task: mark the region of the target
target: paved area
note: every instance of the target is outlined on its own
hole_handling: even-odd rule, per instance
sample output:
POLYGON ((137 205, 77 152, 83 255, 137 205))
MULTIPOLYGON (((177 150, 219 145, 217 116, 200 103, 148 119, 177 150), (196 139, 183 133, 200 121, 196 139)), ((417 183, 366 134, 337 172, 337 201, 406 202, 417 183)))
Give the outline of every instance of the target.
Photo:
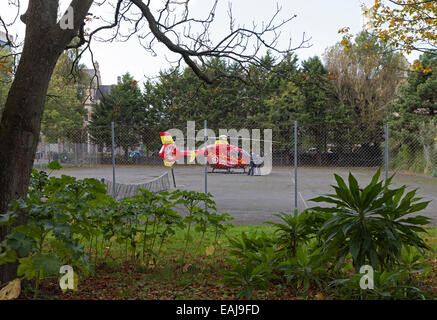
MULTIPOLYGON (((219 212, 229 212, 235 219, 234 224, 259 224, 269 220, 276 220, 272 215, 281 211, 290 213, 294 207, 294 181, 293 168, 274 168, 268 176, 249 176, 237 173, 227 174, 220 172, 212 173, 209 168, 208 181, 208 192, 213 193, 219 212)), ((298 168, 298 206, 299 210, 316 205, 310 199, 316 196, 332 192, 331 184, 335 184, 334 172, 346 178, 350 170, 363 186, 369 182, 375 170, 350 168, 298 168)), ((419 188, 418 195, 425 200, 432 200, 427 209, 420 213, 431 218, 433 225, 437 225, 437 178, 398 174, 394 180, 394 186, 408 185, 408 190, 419 188)), ((121 166, 116 168, 116 182, 130 184, 138 184, 146 182, 159 176, 170 169, 161 166, 121 166)), ((177 188, 204 191, 204 168, 200 166, 175 166, 174 170, 177 188)), ((108 166, 95 168, 69 169, 51 173, 56 176, 66 174, 82 178, 88 177, 101 178, 112 180, 112 168, 108 166)))

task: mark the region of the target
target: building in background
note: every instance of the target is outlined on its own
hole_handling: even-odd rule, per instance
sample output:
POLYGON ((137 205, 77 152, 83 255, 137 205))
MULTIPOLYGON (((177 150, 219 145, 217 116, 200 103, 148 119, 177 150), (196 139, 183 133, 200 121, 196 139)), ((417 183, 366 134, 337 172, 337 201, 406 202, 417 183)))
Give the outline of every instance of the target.
POLYGON ((98 62, 94 62, 95 69, 85 69, 84 71, 91 77, 93 82, 92 84, 92 88, 87 89, 86 95, 86 99, 84 105, 87 110, 87 114, 85 118, 85 125, 91 120, 91 116, 93 112, 95 107, 100 101, 103 95, 111 94, 110 93, 113 85, 103 85, 99 83, 101 78, 99 66, 98 62))
MULTIPOLYGON (((45 164, 53 160, 59 160, 63 163, 74 163, 78 165, 85 163, 90 164, 97 163, 98 153, 105 150, 98 150, 97 146, 92 144, 88 133, 88 137, 86 143, 79 143, 60 141, 57 143, 45 143, 43 137, 40 138, 35 159, 35 163, 45 164)), ((93 68, 83 70, 91 77, 92 82, 89 88, 85 89, 85 97, 84 106, 87 111, 84 121, 84 126, 86 126, 89 122, 97 104, 101 101, 103 95, 110 94, 112 85, 100 85, 101 77, 99 65, 96 61, 93 68)))

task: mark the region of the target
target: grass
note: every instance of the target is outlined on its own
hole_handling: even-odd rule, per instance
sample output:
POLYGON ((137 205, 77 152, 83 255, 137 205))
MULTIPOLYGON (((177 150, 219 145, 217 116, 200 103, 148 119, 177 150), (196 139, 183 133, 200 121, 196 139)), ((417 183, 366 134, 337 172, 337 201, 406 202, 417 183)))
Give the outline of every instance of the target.
MULTIPOLYGON (((229 269, 229 265, 226 261, 228 240, 223 234, 219 239, 218 245, 214 246, 215 233, 211 231, 206 232, 202 245, 199 245, 200 233, 193 232, 193 241, 189 246, 185 262, 181 263, 180 259, 184 248, 184 231, 178 232, 165 243, 159 260, 147 265, 139 260, 133 261, 126 258, 124 245, 112 246, 108 251, 108 243, 100 243, 99 250, 101 250, 94 272, 88 276, 80 278, 77 291, 64 293, 60 290, 57 278, 44 279, 40 286, 40 299, 104 299, 108 300, 131 299, 157 299, 161 300, 194 299, 235 299, 239 288, 228 288, 222 282, 223 277, 221 271, 229 269), (214 251, 207 251, 207 247, 214 247, 214 251)), ((425 280, 430 286, 437 288, 437 227, 428 228, 429 233, 426 237, 428 244, 434 249, 424 258, 434 266, 432 274, 425 280)), ((254 291, 254 299, 300 299, 304 297, 295 296, 285 285, 278 285, 265 290, 254 291)), ((273 227, 265 225, 234 225, 227 231, 226 236, 231 237, 237 236, 244 232, 264 232, 268 234, 273 234, 273 227)), ((340 299, 332 289, 327 289, 320 292, 313 291, 305 298, 314 299, 340 299)), ((29 300, 32 296, 32 290, 24 288, 20 297, 29 300)), ((95 252, 91 252, 92 260, 95 252)))

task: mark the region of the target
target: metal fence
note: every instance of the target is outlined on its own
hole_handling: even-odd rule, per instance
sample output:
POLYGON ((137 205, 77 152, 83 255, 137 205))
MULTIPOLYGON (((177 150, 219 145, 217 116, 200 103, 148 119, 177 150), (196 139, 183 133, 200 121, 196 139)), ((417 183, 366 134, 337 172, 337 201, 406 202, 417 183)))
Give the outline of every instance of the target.
MULTIPOLYGON (((242 123, 240 127, 224 130, 218 124, 198 123, 193 126, 183 125, 170 131, 178 148, 182 150, 200 149, 207 140, 207 145, 214 144, 224 132, 229 143, 264 159, 264 169, 259 173, 272 178, 263 182, 265 189, 254 189, 257 194, 252 202, 261 206, 272 198, 279 199, 279 193, 271 190, 287 190, 280 197, 289 197, 289 201, 271 210, 287 211, 305 208, 308 200, 318 192, 329 192, 333 173, 353 172, 367 180, 379 167, 385 171, 385 177, 397 172, 403 177, 409 176, 409 180, 399 178, 398 182, 421 188, 425 184, 431 185, 426 193, 431 200, 437 197, 437 189, 431 186, 437 184, 437 154, 437 130, 433 124, 421 127, 420 132, 406 132, 387 125, 371 128, 330 127, 326 125, 296 124, 289 126, 277 126, 257 128, 253 126, 248 128, 242 123)), ((177 172, 175 182, 173 172, 163 165, 163 159, 158 155, 162 145, 159 133, 165 130, 158 128, 138 128, 124 127, 116 124, 112 126, 63 130, 60 135, 48 131, 42 132, 35 159, 35 167, 45 168, 50 161, 58 160, 64 168, 78 168, 83 170, 73 170, 68 173, 105 179, 109 192, 117 198, 133 195, 141 184, 154 192, 175 187, 180 182, 178 186, 216 193, 216 202, 220 202, 220 197, 231 198, 225 191, 241 193, 240 202, 244 195, 244 189, 255 188, 250 181, 235 177, 225 180, 220 176, 212 175, 212 170, 205 165, 204 158, 198 157, 191 163, 188 157, 180 157, 173 166, 177 172), (218 183, 225 183, 229 188, 217 188, 218 183), (188 175, 194 176, 190 181, 188 175), (127 168, 138 168, 133 171, 127 168)), ((245 169, 232 168, 224 173, 247 173, 245 169)), ((232 211, 231 202, 226 209, 232 211)))

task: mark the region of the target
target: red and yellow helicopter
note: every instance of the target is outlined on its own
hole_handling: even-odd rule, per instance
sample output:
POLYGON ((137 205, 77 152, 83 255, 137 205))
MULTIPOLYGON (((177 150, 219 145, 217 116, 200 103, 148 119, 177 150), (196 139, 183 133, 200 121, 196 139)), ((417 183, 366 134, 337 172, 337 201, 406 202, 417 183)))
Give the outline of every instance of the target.
MULTIPOLYGON (((250 164, 250 154, 246 151, 236 146, 232 145, 227 142, 227 136, 222 135, 215 142, 215 144, 207 145, 206 150, 208 166, 213 167, 213 173, 215 169, 226 169, 229 173, 231 168, 237 168, 245 170, 250 164)), ((179 150, 169 132, 163 132, 159 134, 163 145, 158 155, 164 159, 164 165, 171 167, 177 159, 183 156, 188 157, 190 162, 193 162, 198 155, 203 156, 205 155, 205 147, 195 150, 179 150)), ((258 167, 262 165, 263 161, 260 157, 253 155, 252 158, 253 164, 258 167)))

